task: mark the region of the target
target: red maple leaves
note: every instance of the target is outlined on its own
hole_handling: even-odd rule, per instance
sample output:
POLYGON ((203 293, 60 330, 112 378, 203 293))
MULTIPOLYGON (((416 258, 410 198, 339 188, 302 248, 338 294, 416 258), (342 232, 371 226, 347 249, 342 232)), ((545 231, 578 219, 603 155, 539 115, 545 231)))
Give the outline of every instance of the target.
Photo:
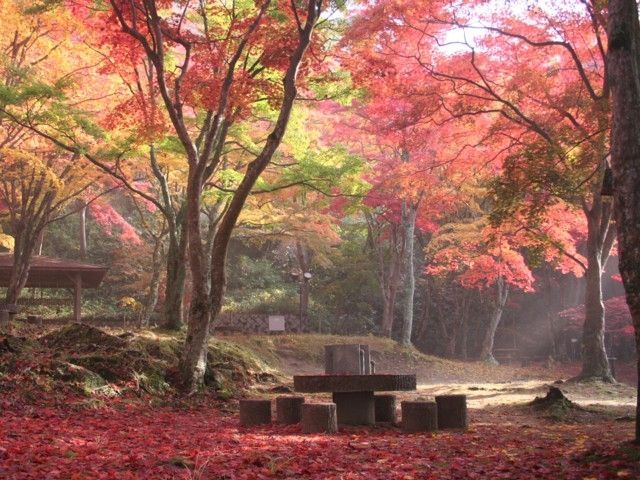
POLYGON ((222 413, 213 405, 201 405, 197 408, 152 407, 144 402, 128 403, 117 401, 109 408, 37 408, 5 404, 0 432, 0 477, 8 479, 173 479, 177 478, 254 479, 279 478, 314 479, 436 479, 489 478, 528 479, 639 478, 640 464, 633 461, 633 447, 627 447, 626 455, 617 450, 619 441, 630 434, 630 425, 605 421, 595 425, 533 424, 537 421, 516 412, 471 410, 472 428, 467 432, 440 432, 436 434, 404 434, 393 428, 345 428, 336 435, 302 435, 299 426, 279 426, 239 429, 236 415, 222 413))

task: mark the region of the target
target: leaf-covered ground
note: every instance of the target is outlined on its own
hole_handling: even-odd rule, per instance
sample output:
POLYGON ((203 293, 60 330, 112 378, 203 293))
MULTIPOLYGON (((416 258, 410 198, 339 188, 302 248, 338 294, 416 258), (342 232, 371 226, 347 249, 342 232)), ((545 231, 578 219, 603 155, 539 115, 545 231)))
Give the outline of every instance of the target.
MULTIPOLYGON (((632 439, 634 391, 626 384, 559 384, 579 404, 599 403, 598 407, 537 411, 523 404, 546 390, 544 379, 567 378, 569 372, 544 369, 542 377, 535 370, 462 364, 422 356, 412 351, 391 351, 386 343, 373 339, 381 366, 396 368, 386 360, 402 357, 402 365, 436 374, 442 383, 421 385, 419 393, 407 392, 400 398, 454 392, 468 394, 471 428, 466 432, 440 432, 433 434, 404 434, 397 427, 371 428, 345 428, 335 435, 303 435, 299 426, 272 426, 248 429, 238 428, 237 397, 244 394, 269 395, 288 388, 262 359, 276 361, 280 345, 267 338, 255 338, 243 348, 229 339, 211 344, 209 387, 205 395, 188 399, 176 397, 169 383, 179 341, 153 333, 111 335, 85 326, 74 325, 43 335, 38 332, 27 337, 7 336, 0 338, 0 479, 249 479, 272 478, 318 479, 465 479, 469 478, 550 479, 640 478, 640 451, 625 441, 632 439), (466 380, 473 372, 476 383, 452 383, 448 378, 466 380), (508 373, 517 381, 504 382, 508 373)), ((316 361, 308 362, 305 338, 279 340, 288 344, 289 362, 280 362, 292 368, 318 368, 316 361)))
POLYGON ((334 479, 464 479, 468 478, 543 479, 640 478, 640 450, 624 441, 632 437, 632 423, 607 417, 592 419, 592 423, 561 423, 539 418, 526 408, 510 408, 470 410, 471 427, 467 432, 440 432, 433 434, 405 434, 396 428, 345 428, 335 435, 304 435, 298 426, 271 426, 246 429, 239 428, 237 414, 219 408, 220 404, 204 401, 197 404, 153 405, 141 400, 114 400, 108 406, 92 407, 71 400, 68 405, 37 407, 4 401, 0 425, 0 479, 259 479, 263 478, 334 479))

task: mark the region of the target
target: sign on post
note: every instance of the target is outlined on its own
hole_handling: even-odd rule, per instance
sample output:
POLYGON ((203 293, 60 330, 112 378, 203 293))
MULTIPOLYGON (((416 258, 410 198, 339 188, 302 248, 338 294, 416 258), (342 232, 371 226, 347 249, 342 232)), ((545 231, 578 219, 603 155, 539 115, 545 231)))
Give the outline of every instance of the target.
POLYGON ((268 328, 270 332, 281 332, 285 331, 285 317, 282 315, 269 315, 268 320, 268 328))

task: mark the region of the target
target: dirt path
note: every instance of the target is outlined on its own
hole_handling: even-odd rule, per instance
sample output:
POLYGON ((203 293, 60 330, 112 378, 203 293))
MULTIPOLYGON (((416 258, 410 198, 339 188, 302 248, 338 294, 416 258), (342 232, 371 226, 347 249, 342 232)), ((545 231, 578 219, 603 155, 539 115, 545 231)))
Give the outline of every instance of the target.
MULTIPOLYGON (((524 367, 507 365, 503 366, 492 366, 477 362, 453 362, 445 360, 436 364, 432 362, 425 363, 418 361, 404 368, 392 356, 379 354, 375 358, 380 372, 402 371, 409 373, 416 373, 418 380, 418 392, 399 393, 400 400, 420 396, 431 397, 444 394, 466 394, 470 408, 480 408, 503 405, 523 404, 532 400, 537 396, 544 396, 551 384, 560 388, 570 400, 582 406, 614 407, 617 413, 633 412, 636 401, 636 389, 626 383, 611 384, 598 382, 578 383, 558 381, 576 374, 579 370, 579 364, 557 364, 550 367, 540 364, 524 367)), ((289 377, 300 374, 323 374, 323 367, 315 363, 306 362, 297 357, 284 355, 280 357, 282 363, 281 370, 289 377)))

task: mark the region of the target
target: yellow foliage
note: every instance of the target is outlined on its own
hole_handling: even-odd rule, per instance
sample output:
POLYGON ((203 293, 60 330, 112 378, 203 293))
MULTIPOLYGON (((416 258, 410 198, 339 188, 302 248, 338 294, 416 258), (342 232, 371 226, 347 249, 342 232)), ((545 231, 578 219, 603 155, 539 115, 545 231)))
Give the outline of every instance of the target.
POLYGON ((53 169, 38 157, 30 153, 8 148, 4 148, 0 150, 0 171, 3 181, 8 184, 15 184, 15 195, 22 195, 27 189, 33 193, 33 188, 38 188, 41 195, 47 192, 55 192, 56 195, 64 189, 64 182, 60 179, 53 169))
POLYGON ((15 242, 14 238, 11 236, 0 232, 0 251, 5 251, 12 252, 14 248, 15 242))

